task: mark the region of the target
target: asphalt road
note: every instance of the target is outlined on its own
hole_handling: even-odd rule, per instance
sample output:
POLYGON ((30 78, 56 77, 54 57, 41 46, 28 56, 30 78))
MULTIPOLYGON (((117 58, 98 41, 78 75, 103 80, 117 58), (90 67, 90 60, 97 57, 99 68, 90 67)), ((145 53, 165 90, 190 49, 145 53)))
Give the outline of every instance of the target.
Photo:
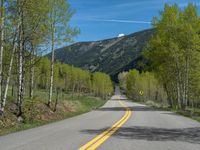
POLYGON ((97 110, 78 116, 51 124, 4 136, 0 136, 0 150, 67 150, 88 149, 111 150, 200 150, 200 123, 197 122, 185 117, 180 116, 170 112, 157 110, 151 108, 146 106, 125 100, 125 96, 121 95, 118 90, 117 90, 115 95, 101 108, 97 110))

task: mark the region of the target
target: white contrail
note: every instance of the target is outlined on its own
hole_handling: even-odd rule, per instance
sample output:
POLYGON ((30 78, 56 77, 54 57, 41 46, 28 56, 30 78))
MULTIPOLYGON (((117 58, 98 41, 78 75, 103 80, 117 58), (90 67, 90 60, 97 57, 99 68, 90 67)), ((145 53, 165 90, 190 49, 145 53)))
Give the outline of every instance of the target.
POLYGON ((129 20, 125 20, 111 19, 91 19, 89 20, 95 21, 99 21, 108 22, 112 22, 125 23, 131 23, 144 24, 151 24, 151 22, 147 21, 143 21, 129 20))

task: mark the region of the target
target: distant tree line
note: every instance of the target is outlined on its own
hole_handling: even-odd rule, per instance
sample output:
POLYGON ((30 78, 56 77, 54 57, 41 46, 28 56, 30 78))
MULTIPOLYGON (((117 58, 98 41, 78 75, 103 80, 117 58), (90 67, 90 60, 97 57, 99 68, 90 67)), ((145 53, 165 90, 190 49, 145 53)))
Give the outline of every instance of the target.
POLYGON ((163 86, 157 79, 156 75, 153 73, 148 71, 140 73, 138 70, 134 69, 127 72, 123 72, 118 75, 119 80, 121 89, 125 90, 125 92, 129 98, 130 98, 136 101, 147 102, 151 102, 160 103, 164 105, 167 104, 167 94, 163 86))
POLYGON ((189 107, 199 107, 200 103, 200 35, 200 18, 198 14, 197 7, 192 4, 188 4, 188 6, 183 9, 179 8, 178 5, 168 5, 166 4, 163 11, 161 12, 160 16, 153 19, 153 25, 155 29, 155 33, 145 49, 144 53, 144 57, 150 62, 146 69, 150 72, 139 73, 136 69, 125 74, 123 73, 125 77, 124 78, 122 74, 118 77, 121 79, 121 83, 122 87, 126 89, 127 94, 131 97, 138 99, 142 97, 142 99, 158 101, 163 101, 166 94, 165 102, 171 107, 182 109, 189 107), (138 96, 138 90, 144 90, 144 96, 138 96))
MULTIPOLYGON (((91 94, 95 96, 101 97, 105 99, 110 95, 113 93, 113 84, 109 75, 105 74, 106 73, 96 72, 92 73, 86 70, 81 69, 67 64, 63 64, 59 62, 55 62, 54 71, 54 89, 55 93, 65 92, 66 93, 77 94, 86 93, 91 94)), ((42 57, 39 61, 36 66, 35 72, 36 78, 35 77, 34 87, 37 89, 41 89, 48 90, 50 85, 49 78, 50 78, 51 70, 50 72, 51 61, 46 57, 42 57)))
POLYGON ((54 58, 54 52, 56 47, 63 43, 71 42, 73 37, 79 33, 79 30, 70 26, 69 22, 74 13, 74 11, 66 0, 0 0, 0 103, 1 101, 0 110, 0 114, 4 113, 8 97, 8 93, 12 88, 12 93, 17 93, 15 96, 17 115, 22 117, 25 97, 28 93, 30 99, 33 100, 34 94, 34 89, 46 89, 49 93, 47 105, 51 107, 53 93, 56 91, 58 95, 61 92, 67 92, 69 91, 73 93, 77 92, 79 93, 83 92, 94 93, 99 96, 105 97, 112 92, 112 84, 110 78, 106 75, 102 73, 98 73, 92 74, 87 71, 74 67, 56 62, 54 58), (51 52, 51 58, 50 62, 47 58, 40 57, 42 53, 47 53, 50 48, 51 52), (96 78, 101 79, 102 83, 97 83, 96 78))

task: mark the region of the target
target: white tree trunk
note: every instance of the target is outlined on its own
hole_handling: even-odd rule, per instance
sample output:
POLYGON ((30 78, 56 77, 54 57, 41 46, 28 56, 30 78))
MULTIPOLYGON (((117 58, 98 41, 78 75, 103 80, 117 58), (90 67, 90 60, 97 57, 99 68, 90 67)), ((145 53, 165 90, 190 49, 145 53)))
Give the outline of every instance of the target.
POLYGON ((17 48, 16 42, 13 47, 13 48, 12 52, 9 66, 8 75, 6 81, 5 89, 4 94, 2 100, 2 111, 4 111, 5 105, 6 103, 8 90, 10 78, 12 70, 13 63, 15 51, 16 51, 16 46, 17 48))
POLYGON ((31 68, 31 74, 30 85, 31 83, 30 88, 30 98, 33 99, 33 95, 34 83, 34 77, 35 67, 33 65, 31 68))
MULTIPOLYGON (((23 95, 22 87, 22 83, 23 69, 23 60, 22 51, 22 47, 20 46, 19 48, 18 57, 19 60, 18 61, 19 64, 18 65, 19 69, 18 67, 18 100, 19 114, 21 114, 21 113, 22 109, 21 111, 22 103, 22 93, 23 95)), ((20 44, 21 45, 21 41, 20 44)))
POLYGON ((52 44, 51 47, 52 51, 51 64, 51 70, 50 81, 49 96, 48 105, 50 108, 50 105, 52 101, 53 86, 54 78, 54 46, 55 38, 54 40, 55 36, 54 38, 55 30, 55 26, 53 22, 52 27, 53 31, 52 32, 52 42, 51 40, 52 44))
POLYGON ((189 68, 190 64, 189 66, 189 61, 187 58, 186 63, 186 71, 185 84, 186 84, 185 87, 185 105, 187 108, 188 104, 188 97, 189 83, 189 68))
POLYGON ((24 50, 23 43, 23 15, 20 9, 19 11, 20 13, 19 18, 20 16, 19 21, 19 40, 18 38, 19 42, 18 59, 18 64, 19 62, 18 67, 18 107, 19 111, 18 116, 21 116, 22 114, 22 105, 23 101, 24 89, 24 64, 23 66, 24 62, 24 58, 23 54, 24 56, 23 48, 24 50))
POLYGON ((178 80, 177 85, 177 99, 179 108, 183 107, 182 106, 181 102, 182 104, 181 99, 180 85, 178 80))
POLYGON ((31 60, 30 64, 31 62, 30 66, 31 64, 30 71, 30 82, 29 91, 29 95, 30 99, 33 99, 33 95, 34 81, 34 76, 35 68, 33 62, 34 64, 34 57, 35 53, 34 52, 34 48, 33 48, 31 56, 31 58, 30 62, 31 60))
POLYGON ((4 0, 1 0, 0 3, 1 3, 0 5, 1 9, 0 14, 1 12, 0 16, 1 18, 0 23, 1 21, 0 29, 1 33, 0 37, 1 35, 0 40, 0 45, 1 43, 0 48, 0 101, 2 98, 2 72, 3 68, 2 70, 3 65, 2 67, 3 61, 3 57, 4 43, 4 15, 3 10, 4 4, 4 0))

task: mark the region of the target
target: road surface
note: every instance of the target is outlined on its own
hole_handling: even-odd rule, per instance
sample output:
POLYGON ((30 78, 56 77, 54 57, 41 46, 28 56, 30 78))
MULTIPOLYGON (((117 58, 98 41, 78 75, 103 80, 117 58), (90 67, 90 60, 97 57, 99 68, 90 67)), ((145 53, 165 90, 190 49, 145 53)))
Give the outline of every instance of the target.
POLYGON ((180 116, 170 112, 157 110, 151 108, 140 104, 127 101, 123 95, 120 95, 118 88, 115 95, 101 108, 85 114, 61 121, 47 125, 0 137, 0 150, 79 150, 89 149, 110 150, 200 150, 200 123, 197 122, 185 117, 180 116))

